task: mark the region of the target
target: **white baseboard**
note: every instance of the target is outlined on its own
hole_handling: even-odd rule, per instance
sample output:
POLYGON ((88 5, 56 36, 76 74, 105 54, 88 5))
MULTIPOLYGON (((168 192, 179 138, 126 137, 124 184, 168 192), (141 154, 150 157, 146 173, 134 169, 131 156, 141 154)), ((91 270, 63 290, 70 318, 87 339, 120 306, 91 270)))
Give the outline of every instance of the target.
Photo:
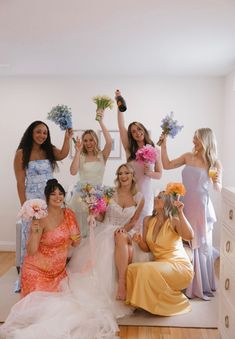
POLYGON ((15 242, 5 241, 0 241, 0 251, 16 251, 16 244, 15 242))

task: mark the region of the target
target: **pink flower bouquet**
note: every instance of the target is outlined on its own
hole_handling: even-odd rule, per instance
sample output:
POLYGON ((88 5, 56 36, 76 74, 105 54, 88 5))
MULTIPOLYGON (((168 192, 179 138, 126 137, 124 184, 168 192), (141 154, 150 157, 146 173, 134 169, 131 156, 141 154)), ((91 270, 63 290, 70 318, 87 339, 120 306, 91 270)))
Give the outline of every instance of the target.
POLYGON ((159 156, 159 150, 151 145, 147 144, 141 148, 136 152, 136 161, 141 163, 145 163, 154 164, 158 158, 159 156))
POLYGON ((77 186, 77 190, 79 193, 81 201, 86 205, 91 215, 92 214, 98 214, 106 211, 108 205, 114 193, 114 189, 110 187, 97 185, 86 184, 84 185, 79 185, 77 186))
POLYGON ((25 201, 25 202, 21 208, 19 213, 18 216, 19 217, 26 221, 30 221, 34 219, 40 219, 46 216, 47 216, 48 212, 47 211, 47 205, 45 201, 41 199, 32 199, 25 201))

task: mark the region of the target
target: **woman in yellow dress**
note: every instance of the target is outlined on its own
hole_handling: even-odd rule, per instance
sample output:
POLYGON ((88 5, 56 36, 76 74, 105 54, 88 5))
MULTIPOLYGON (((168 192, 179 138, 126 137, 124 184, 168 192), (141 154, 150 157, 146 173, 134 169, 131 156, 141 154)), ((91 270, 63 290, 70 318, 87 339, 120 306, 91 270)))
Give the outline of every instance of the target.
POLYGON ((183 203, 179 201, 171 202, 171 197, 161 192, 154 200, 154 210, 152 216, 145 217, 144 222, 144 229, 143 238, 140 233, 136 233, 133 237, 133 239, 143 251, 147 252, 151 251, 154 257, 154 261, 142 263, 133 263, 128 266, 127 277, 127 290, 126 303, 143 309, 153 314, 165 316, 170 316, 185 313, 190 311, 191 307, 188 299, 182 292, 191 282, 193 278, 193 267, 183 247, 182 240, 191 240, 193 237, 193 231, 183 212, 183 203), (173 212, 176 207, 178 215, 172 216, 173 212))

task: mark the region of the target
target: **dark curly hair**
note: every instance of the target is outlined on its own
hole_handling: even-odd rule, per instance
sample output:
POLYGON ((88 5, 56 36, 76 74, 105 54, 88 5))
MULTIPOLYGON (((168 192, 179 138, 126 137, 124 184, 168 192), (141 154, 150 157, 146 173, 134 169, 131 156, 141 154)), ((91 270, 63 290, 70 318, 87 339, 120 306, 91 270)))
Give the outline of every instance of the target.
POLYGON ((128 127, 127 134, 128 134, 129 148, 130 155, 128 159, 128 161, 134 160, 136 157, 136 153, 138 149, 138 145, 136 141, 133 137, 131 131, 131 127, 134 125, 141 129, 143 131, 144 135, 144 145, 149 144, 153 146, 153 147, 155 146, 153 141, 151 139, 148 131, 144 126, 144 125, 139 122, 133 121, 135 122, 130 123, 128 127))
POLYGON ((27 168, 28 166, 29 161, 33 145, 33 132, 36 127, 41 124, 43 124, 47 129, 47 138, 43 144, 41 145, 41 149, 45 150, 46 158, 50 161, 53 171, 57 166, 55 156, 53 150, 54 146, 51 142, 50 132, 48 127, 46 123, 37 120, 31 123, 24 133, 22 138, 17 149, 18 150, 22 149, 23 155, 23 169, 27 168))

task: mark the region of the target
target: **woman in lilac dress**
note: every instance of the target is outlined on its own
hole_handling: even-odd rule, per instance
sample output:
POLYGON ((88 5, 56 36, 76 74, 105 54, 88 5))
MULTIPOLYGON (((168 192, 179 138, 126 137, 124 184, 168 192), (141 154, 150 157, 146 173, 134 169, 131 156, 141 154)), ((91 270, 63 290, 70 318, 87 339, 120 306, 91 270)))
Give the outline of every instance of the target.
POLYGON ((215 212, 209 196, 209 190, 211 185, 216 190, 220 191, 222 186, 221 183, 222 170, 221 165, 217 157, 217 150, 215 136, 211 129, 207 128, 201 128, 196 131, 193 138, 194 148, 193 152, 188 152, 173 160, 169 160, 166 144, 166 135, 161 135, 160 139, 162 142, 161 149, 163 169, 173 169, 185 165, 182 172, 182 179, 186 189, 186 194, 184 197, 184 211, 186 216, 194 230, 194 238, 191 242, 193 253, 194 278, 192 283, 186 291, 186 295, 190 298, 198 297, 207 301, 212 296, 215 289, 214 262, 213 258, 212 235, 213 225, 216 220, 215 212))
MULTIPOLYGON (((140 222, 142 223, 145 216, 152 214, 152 210, 154 194, 151 179, 160 179, 162 175, 162 166, 160 156, 154 164, 143 164, 136 161, 136 153, 139 149, 148 144, 152 145, 154 148, 154 144, 151 139, 147 130, 140 122, 133 122, 129 124, 128 129, 125 128, 124 117, 123 112, 118 110, 118 124, 120 133, 121 141, 126 153, 126 157, 127 161, 131 164, 134 169, 136 175, 138 188, 143 195, 145 200, 145 204, 141 214, 140 222)), ((118 89, 115 94, 118 96, 121 94, 118 89)), ((141 230, 142 232, 142 225, 141 230)))
MULTIPOLYGON (((48 126, 43 121, 35 121, 29 125, 29 126, 24 133, 16 152, 14 160, 14 167, 17 184, 18 195, 22 206, 26 200, 39 198, 44 199, 44 189, 48 180, 53 177, 53 171, 57 166, 56 161, 64 159, 69 154, 69 141, 72 135, 72 130, 66 130, 63 145, 61 149, 56 148, 51 142, 50 134, 48 126)), ((28 222, 22 222, 21 233, 21 266, 25 253, 27 236, 28 232, 28 222)), ((20 290, 19 284, 17 282, 16 291, 20 290)))

